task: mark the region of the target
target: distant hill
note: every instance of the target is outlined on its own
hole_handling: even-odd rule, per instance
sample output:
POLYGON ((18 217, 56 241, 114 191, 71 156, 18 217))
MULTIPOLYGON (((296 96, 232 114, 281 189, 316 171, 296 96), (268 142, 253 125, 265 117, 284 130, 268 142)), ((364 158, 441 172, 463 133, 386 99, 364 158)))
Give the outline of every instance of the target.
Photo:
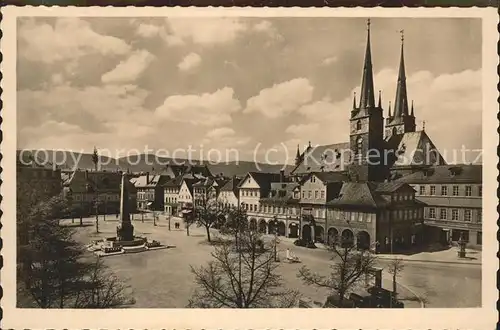
MULTIPOLYGON (((121 170, 126 171, 137 172, 158 171, 168 163, 176 164, 189 163, 187 159, 175 159, 164 157, 159 157, 155 158, 153 155, 141 154, 128 157, 117 158, 119 159, 105 156, 100 156, 100 169, 112 171, 121 170)), ((92 154, 86 153, 80 153, 71 151, 47 150, 40 151, 34 150, 24 151, 24 154, 30 153, 38 158, 38 162, 48 162, 51 164, 57 164, 60 169, 93 169, 92 154)), ((273 172, 278 172, 283 168, 288 174, 294 167, 290 165, 276 165, 256 163, 249 161, 245 161, 211 164, 208 162, 202 162, 192 159, 191 163, 201 164, 202 163, 206 164, 214 175, 222 173, 226 176, 243 175, 250 171, 273 172)), ((20 155, 21 150, 18 150, 18 158, 20 155)))

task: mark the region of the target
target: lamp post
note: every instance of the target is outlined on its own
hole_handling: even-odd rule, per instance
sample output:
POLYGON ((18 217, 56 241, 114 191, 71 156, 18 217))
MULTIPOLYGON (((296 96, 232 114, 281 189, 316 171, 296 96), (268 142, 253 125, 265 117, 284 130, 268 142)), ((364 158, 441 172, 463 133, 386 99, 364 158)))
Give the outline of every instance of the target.
POLYGON ((96 232, 99 233, 99 223, 98 212, 99 214, 98 209, 98 194, 96 190, 95 208, 96 212, 95 217, 96 215, 96 232))

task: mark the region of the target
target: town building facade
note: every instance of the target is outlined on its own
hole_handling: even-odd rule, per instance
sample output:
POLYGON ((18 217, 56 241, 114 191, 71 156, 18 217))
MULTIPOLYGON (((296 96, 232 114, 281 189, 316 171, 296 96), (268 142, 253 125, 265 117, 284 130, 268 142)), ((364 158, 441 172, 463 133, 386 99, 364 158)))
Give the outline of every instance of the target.
MULTIPOLYGON (((74 211, 77 216, 81 214, 85 216, 100 214, 118 214, 120 205, 121 172, 77 170, 73 171, 63 171, 62 176, 63 192, 65 197, 70 200, 74 211)), ((130 194, 129 199, 132 212, 136 211, 137 201, 137 195, 135 187, 131 182, 128 181, 130 194)))
POLYGON ((402 177, 396 181, 409 183, 416 191, 417 199, 425 203, 424 220, 427 230, 426 235, 429 241, 443 243, 456 242, 461 238, 473 246, 480 247, 482 243, 482 165, 454 165, 452 166, 438 166, 430 167, 402 177))

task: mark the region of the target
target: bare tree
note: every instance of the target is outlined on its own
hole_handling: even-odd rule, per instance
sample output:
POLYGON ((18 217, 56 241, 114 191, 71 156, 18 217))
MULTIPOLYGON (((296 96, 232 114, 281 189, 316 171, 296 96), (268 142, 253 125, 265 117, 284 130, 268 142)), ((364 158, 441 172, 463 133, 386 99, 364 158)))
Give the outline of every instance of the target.
POLYGON ((368 251, 358 251, 352 239, 346 238, 339 238, 338 244, 331 244, 328 250, 332 253, 330 269, 330 274, 326 276, 313 272, 305 266, 300 268, 297 276, 307 284, 330 289, 338 295, 338 303, 341 308, 344 303, 347 294, 361 283, 370 272, 375 264, 376 257, 368 251))
POLYGON ((199 227, 203 226, 206 230, 208 242, 211 242, 210 229, 214 225, 215 225, 222 211, 219 209, 215 199, 211 199, 205 194, 200 194, 197 199, 197 202, 195 206, 195 221, 199 227))
POLYGON ((397 278, 401 273, 404 269, 404 263, 403 259, 399 258, 396 258, 389 263, 387 268, 388 272, 392 275, 393 289, 393 295, 396 300, 397 294, 397 278))
POLYGON ((196 268, 191 266, 191 270, 195 276, 195 280, 198 286, 189 302, 188 307, 201 308, 288 308, 296 305, 299 298, 299 291, 283 289, 283 280, 276 270, 280 265, 274 261, 274 254, 272 250, 272 244, 265 244, 257 231, 251 231, 240 225, 246 218, 244 211, 233 210, 225 231, 233 238, 225 244, 218 245, 212 254, 214 260, 209 262, 207 266, 196 268))

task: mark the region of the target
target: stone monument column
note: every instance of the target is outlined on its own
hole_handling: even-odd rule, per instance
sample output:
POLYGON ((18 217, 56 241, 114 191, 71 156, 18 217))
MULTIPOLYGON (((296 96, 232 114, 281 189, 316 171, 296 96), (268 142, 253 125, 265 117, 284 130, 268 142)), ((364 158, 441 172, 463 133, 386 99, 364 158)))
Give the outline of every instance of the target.
POLYGON ((134 240, 134 233, 133 235, 134 228, 131 222, 130 215, 130 209, 129 194, 127 184, 128 184, 127 180, 128 180, 125 172, 123 171, 121 181, 120 206, 120 224, 117 228, 117 236, 119 241, 130 241, 134 240))

